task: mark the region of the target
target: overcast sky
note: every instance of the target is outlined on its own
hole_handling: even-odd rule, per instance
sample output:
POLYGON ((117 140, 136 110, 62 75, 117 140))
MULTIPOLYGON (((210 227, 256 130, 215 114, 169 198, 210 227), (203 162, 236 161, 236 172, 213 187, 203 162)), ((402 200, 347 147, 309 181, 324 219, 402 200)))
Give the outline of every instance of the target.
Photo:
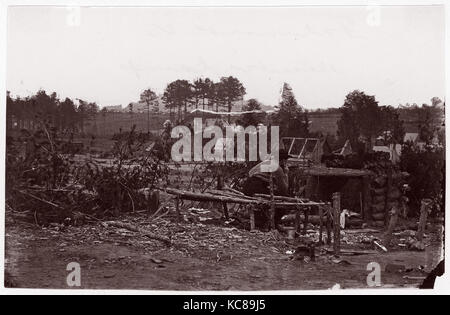
POLYGON ((14 95, 27 96, 42 88, 50 92, 56 91, 60 97, 80 98, 103 105, 127 104, 138 99, 141 91, 149 87, 161 94, 168 82, 178 79, 192 80, 198 77, 209 77, 217 81, 221 76, 236 76, 247 89, 246 99, 255 98, 268 105, 277 104, 282 83, 287 82, 291 85, 299 103, 310 109, 342 106, 346 93, 358 88, 376 97, 380 104, 428 103, 433 96, 444 97, 444 10, 441 6, 413 7, 381 7, 378 16, 377 9, 364 7, 237 8, 83 8, 79 11, 52 7, 10 7, 8 11, 7 50, 7 88, 14 95))

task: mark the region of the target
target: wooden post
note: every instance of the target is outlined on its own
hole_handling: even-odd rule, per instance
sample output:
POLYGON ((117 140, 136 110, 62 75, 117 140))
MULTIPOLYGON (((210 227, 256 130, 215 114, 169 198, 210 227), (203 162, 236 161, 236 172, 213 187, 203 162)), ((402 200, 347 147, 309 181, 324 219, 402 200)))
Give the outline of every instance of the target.
POLYGON ((305 235, 306 235, 307 231, 307 227, 309 222, 309 207, 305 207, 304 210, 304 217, 303 230, 302 234, 305 235))
POLYGON ((295 216, 295 229, 296 233, 298 233, 299 236, 301 232, 301 216, 300 209, 296 209, 295 216))
POLYGON ((149 194, 147 201, 147 207, 148 213, 149 215, 155 212, 159 209, 160 203, 160 194, 158 190, 153 190, 155 191, 150 191, 149 194))
POLYGON ((392 236, 393 233, 398 220, 399 210, 400 209, 396 206, 394 206, 390 212, 391 212, 390 220, 389 223, 388 228, 385 235, 384 245, 388 248, 391 242, 392 236))
POLYGON ((223 212, 225 220, 229 221, 227 220, 229 220, 229 216, 227 204, 226 202, 221 203, 223 204, 223 212))
POLYGON ((332 208, 330 204, 328 204, 327 207, 327 213, 326 217, 327 219, 326 223, 327 233, 327 245, 331 245, 331 234, 333 218, 332 217, 332 208))
POLYGON ((370 194, 370 180, 369 176, 364 176, 362 180, 363 182, 363 211, 362 215, 365 222, 367 223, 371 221, 372 221, 371 205, 370 194))
POLYGON ((274 198, 274 189, 273 174, 274 173, 270 172, 270 196, 271 200, 270 207, 270 228, 271 230, 276 228, 275 223, 275 217, 274 198))
POLYGON ((334 235, 334 240, 333 247, 335 256, 340 254, 340 201, 341 197, 339 192, 335 192, 337 193, 333 193, 333 198, 332 196, 333 204, 333 213, 334 235))
POLYGON ((222 190, 224 186, 223 177, 222 169, 222 165, 219 163, 217 167, 218 167, 217 172, 217 190, 222 190))
POLYGON ((251 231, 255 230, 256 226, 255 228, 255 216, 253 207, 250 205, 248 208, 248 210, 250 218, 250 229, 251 231))
POLYGON ((318 207, 319 215, 319 245, 322 245, 323 243, 323 210, 322 206, 320 206, 318 207))
POLYGON ((422 199, 421 202, 420 216, 418 230, 416 236, 416 237, 418 241, 422 241, 426 228, 428 213, 429 207, 432 201, 429 199, 422 199))
POLYGON ((388 209, 389 195, 391 191, 392 187, 392 167, 389 167, 387 170, 387 184, 385 198, 385 205, 384 209, 385 213, 385 224, 387 224, 389 219, 389 210, 391 209, 388 209))

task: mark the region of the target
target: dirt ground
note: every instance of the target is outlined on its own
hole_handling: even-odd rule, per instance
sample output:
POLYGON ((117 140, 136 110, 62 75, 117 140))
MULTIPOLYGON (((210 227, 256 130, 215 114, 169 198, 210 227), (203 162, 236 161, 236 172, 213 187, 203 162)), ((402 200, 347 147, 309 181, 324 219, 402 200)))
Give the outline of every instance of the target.
MULTIPOLYGON (((434 268, 440 260, 441 239, 439 231, 442 227, 436 226, 427 235, 427 247, 425 252, 414 252, 398 247, 386 253, 376 252, 370 243, 363 243, 363 238, 382 237, 382 232, 358 233, 352 231, 344 232, 342 248, 364 250, 370 253, 356 256, 342 256, 338 260, 321 248, 316 249, 317 260, 306 262, 288 253, 297 246, 277 232, 248 231, 230 226, 219 220, 179 223, 170 216, 150 221, 144 213, 123 217, 117 220, 134 224, 162 235, 170 236, 175 245, 169 248, 160 242, 126 230, 95 223, 86 224, 78 227, 57 225, 43 228, 22 222, 7 220, 6 230, 5 285, 22 288, 54 288, 69 289, 66 280, 69 273, 66 268, 71 261, 81 265, 81 289, 137 289, 160 290, 278 290, 329 289, 338 284, 343 288, 367 288, 367 264, 374 262, 381 264, 381 288, 416 288, 428 272, 434 268), (387 264, 403 265, 408 269, 404 272, 384 272, 387 264)), ((396 242, 402 242, 401 236, 396 236, 396 242)))

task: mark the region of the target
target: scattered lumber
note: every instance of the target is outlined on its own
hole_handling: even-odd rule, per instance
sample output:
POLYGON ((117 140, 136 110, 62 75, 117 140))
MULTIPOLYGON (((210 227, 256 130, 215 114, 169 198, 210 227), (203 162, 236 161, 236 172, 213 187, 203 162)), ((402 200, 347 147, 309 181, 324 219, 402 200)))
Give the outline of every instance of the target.
POLYGON ((138 227, 128 223, 115 221, 108 221, 104 223, 104 224, 108 226, 112 226, 114 227, 126 229, 135 232, 139 233, 151 239, 154 239, 160 241, 169 246, 173 244, 172 243, 171 240, 167 237, 159 235, 156 234, 138 227))

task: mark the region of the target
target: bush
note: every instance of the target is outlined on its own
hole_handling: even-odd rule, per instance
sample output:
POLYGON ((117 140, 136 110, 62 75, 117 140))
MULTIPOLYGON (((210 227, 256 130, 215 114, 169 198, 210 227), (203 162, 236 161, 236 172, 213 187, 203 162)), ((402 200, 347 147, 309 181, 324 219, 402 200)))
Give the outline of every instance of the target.
POLYGON ((81 213, 101 217, 110 214, 117 215, 121 213, 147 207, 147 199, 143 189, 153 189, 168 176, 169 169, 158 157, 159 153, 148 147, 147 138, 137 135, 134 127, 126 136, 116 141, 112 154, 111 163, 103 164, 95 160, 77 161, 72 160, 69 155, 61 154, 62 145, 56 145, 57 133, 47 125, 43 125, 41 130, 20 142, 9 141, 7 148, 6 171, 6 207, 22 217, 26 216, 38 224, 45 224, 51 222, 61 222, 75 217, 81 213))
POLYGON ((408 196, 410 203, 411 209, 416 215, 420 208, 421 199, 428 198, 434 200, 434 212, 436 213, 444 210, 445 175, 445 151, 444 147, 437 145, 426 145, 423 149, 410 142, 403 146, 400 164, 402 170, 408 172, 410 175, 408 182, 410 189, 408 196))
POLYGON ((96 162, 90 161, 85 164, 77 175, 77 181, 83 185, 87 190, 95 195, 95 200, 99 209, 118 215, 119 213, 131 211, 145 207, 147 202, 145 196, 142 192, 142 188, 152 190, 163 180, 167 180, 169 172, 168 166, 159 158, 160 152, 153 149, 154 145, 147 147, 147 138, 139 134, 136 134, 133 127, 126 137, 120 137, 116 142, 112 153, 113 157, 112 164, 108 165, 100 165, 96 162))

